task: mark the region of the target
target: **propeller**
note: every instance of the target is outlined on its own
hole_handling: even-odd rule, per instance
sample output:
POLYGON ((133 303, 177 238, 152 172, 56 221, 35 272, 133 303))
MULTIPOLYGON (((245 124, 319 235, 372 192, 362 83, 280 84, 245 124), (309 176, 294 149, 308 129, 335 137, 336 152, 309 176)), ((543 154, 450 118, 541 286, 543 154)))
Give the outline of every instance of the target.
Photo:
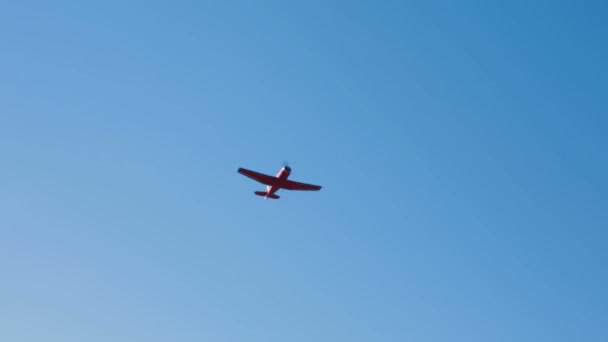
POLYGON ((282 163, 282 166, 286 167, 289 166, 289 162, 284 160, 282 163))

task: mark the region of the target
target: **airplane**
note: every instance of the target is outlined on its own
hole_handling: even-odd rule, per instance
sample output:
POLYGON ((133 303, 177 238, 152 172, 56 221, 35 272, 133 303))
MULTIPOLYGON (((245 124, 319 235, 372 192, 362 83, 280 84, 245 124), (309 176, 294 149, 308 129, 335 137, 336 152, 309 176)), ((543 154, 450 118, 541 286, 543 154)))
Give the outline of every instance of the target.
POLYGON ((321 189, 321 186, 297 182, 287 179, 291 173, 291 168, 287 166, 282 167, 276 175, 277 176, 272 176, 253 171, 243 168, 238 168, 238 173, 242 174, 259 182, 266 185, 266 191, 255 191, 254 194, 265 198, 278 199, 281 197, 274 193, 281 189, 290 190, 300 190, 317 191, 321 189))

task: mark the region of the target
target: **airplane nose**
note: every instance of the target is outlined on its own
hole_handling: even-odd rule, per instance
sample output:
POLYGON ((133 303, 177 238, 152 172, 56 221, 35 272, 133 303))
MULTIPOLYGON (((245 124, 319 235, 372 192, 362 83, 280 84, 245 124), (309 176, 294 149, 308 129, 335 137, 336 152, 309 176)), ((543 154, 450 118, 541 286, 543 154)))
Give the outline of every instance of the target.
POLYGON ((285 170, 289 172, 291 171, 291 168, 289 166, 285 166, 285 170))

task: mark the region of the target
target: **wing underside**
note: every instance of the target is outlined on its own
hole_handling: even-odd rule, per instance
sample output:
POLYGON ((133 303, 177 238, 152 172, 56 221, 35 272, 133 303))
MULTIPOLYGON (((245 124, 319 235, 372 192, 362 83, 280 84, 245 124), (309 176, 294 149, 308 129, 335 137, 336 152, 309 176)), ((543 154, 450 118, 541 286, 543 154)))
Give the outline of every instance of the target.
POLYGON ((238 168, 238 172, 263 184, 267 185, 271 185, 271 186, 276 184, 277 178, 273 176, 267 175, 257 172, 242 168, 238 168))
POLYGON ((321 186, 309 184, 288 180, 280 187, 287 190, 298 190, 313 191, 317 191, 321 189, 322 188, 321 186))

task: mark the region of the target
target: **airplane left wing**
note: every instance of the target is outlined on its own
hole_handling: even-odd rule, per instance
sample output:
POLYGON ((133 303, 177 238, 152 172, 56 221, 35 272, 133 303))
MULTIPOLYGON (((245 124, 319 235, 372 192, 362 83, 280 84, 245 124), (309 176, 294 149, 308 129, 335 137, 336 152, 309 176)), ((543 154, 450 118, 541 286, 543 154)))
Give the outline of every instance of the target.
POLYGON ((280 187, 287 190, 299 190, 316 191, 320 190, 322 188, 321 186, 303 183, 288 180, 280 187))
POLYGON ((277 181, 277 178, 272 176, 267 175, 253 171, 242 168, 238 168, 238 172, 263 184, 268 185, 275 185, 277 181))

